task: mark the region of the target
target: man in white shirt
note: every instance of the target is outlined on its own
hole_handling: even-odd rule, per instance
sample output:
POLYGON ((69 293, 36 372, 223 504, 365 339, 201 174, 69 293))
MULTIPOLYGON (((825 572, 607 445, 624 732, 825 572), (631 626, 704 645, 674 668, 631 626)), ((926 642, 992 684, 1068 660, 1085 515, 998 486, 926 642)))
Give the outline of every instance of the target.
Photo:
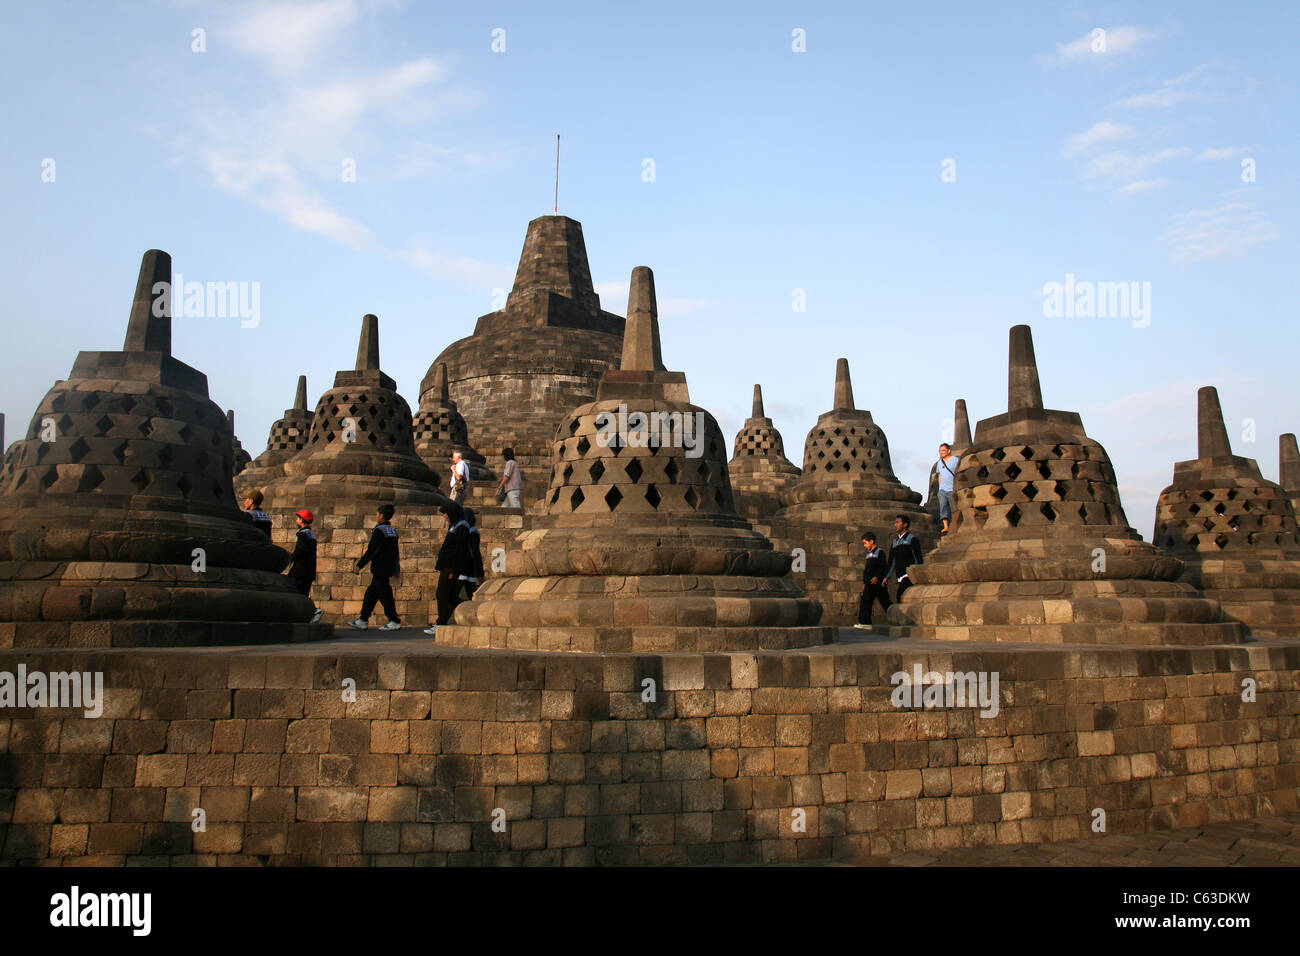
POLYGON ((450 497, 458 504, 463 504, 468 493, 470 480, 469 469, 460 452, 456 451, 452 454, 451 477, 451 490, 450 497))

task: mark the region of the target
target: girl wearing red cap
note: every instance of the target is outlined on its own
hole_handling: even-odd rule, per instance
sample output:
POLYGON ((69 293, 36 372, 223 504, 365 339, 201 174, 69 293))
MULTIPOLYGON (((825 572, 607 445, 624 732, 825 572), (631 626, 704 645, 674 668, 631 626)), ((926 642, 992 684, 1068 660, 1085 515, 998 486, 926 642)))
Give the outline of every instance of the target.
MULTIPOLYGON (((299 528, 292 554, 292 563, 287 574, 295 583, 299 593, 308 597, 316 575, 317 540, 311 526, 314 516, 310 510, 302 509, 296 513, 296 522, 299 528)), ((323 615, 323 610, 317 607, 311 619, 311 623, 317 623, 323 615)))

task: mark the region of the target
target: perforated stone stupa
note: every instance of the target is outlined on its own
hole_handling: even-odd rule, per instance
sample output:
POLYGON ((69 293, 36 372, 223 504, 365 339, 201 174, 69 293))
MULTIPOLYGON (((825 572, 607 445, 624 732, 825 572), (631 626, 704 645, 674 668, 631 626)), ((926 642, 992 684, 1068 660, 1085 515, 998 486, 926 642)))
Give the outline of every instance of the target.
POLYGON ((81 351, 67 380, 57 382, 38 407, 25 436, 11 448, 0 474, 0 623, 0 646, 152 646, 276 643, 325 638, 330 628, 306 624, 313 606, 280 575, 290 556, 272 544, 236 509, 232 486, 232 436, 226 414, 209 399, 205 375, 171 356, 171 311, 165 290, 171 289, 171 258, 153 249, 144 255, 122 351, 81 351))
POLYGON ((307 446, 313 412, 307 407, 306 388, 306 376, 301 374, 298 378, 293 407, 285 410, 283 417, 271 426, 266 449, 254 459, 251 464, 235 477, 235 487, 237 498, 245 495, 284 475, 283 464, 307 446))
POLYGON ((526 477, 525 495, 534 499, 550 467, 551 445, 557 424, 576 406, 593 400, 601 374, 618 366, 625 318, 602 310, 592 282, 581 224, 565 216, 543 216, 529 223, 514 283, 504 309, 479 317, 473 334, 451 344, 433 361, 419 391, 421 407, 438 399, 437 368, 446 364, 450 396, 464 418, 477 447, 495 463, 502 448, 511 446, 526 477))
POLYGON ((1175 463, 1173 483, 1159 497, 1153 543, 1177 555, 1187 564, 1183 579, 1220 603, 1226 614, 1246 625, 1251 635, 1300 637, 1300 535, 1293 506, 1282 486, 1263 478, 1256 460, 1233 455, 1215 387, 1202 387, 1198 394, 1198 458, 1175 463))
POLYGON ((868 411, 855 408, 848 361, 842 357, 837 361, 833 409, 822 414, 806 438, 801 477, 788 495, 788 507, 776 517, 791 521, 840 524, 852 528, 873 527, 886 532, 898 512, 909 515, 912 531, 929 544, 936 530, 929 516, 920 508, 921 496, 902 483, 893 473, 887 439, 868 411))
POLYGON ((417 454, 433 469, 441 474, 447 474, 452 453, 458 451, 469 465, 471 482, 492 482, 496 477, 487 465, 485 457, 470 446, 466 422, 449 394, 446 364, 440 364, 435 367, 432 387, 426 391, 420 410, 416 413, 413 424, 414 447, 417 454))
POLYGON ((232 442, 232 477, 240 473, 251 464, 252 456, 244 449, 235 432, 235 416, 233 410, 227 410, 227 420, 232 442))
POLYGON ((978 422, 974 440, 958 467, 951 531, 911 574, 915 584, 888 613, 891 633, 950 640, 1013 641, 1119 644, 1213 644, 1241 641, 1241 625, 1224 619, 1218 604, 1179 579, 1184 563, 1142 541, 1124 517, 1111 463, 1103 447, 1086 435, 1078 413, 1044 409, 1030 328, 1016 325, 1010 332, 1008 412, 978 422))
POLYGON ((632 275, 621 368, 604 374, 595 401, 577 407, 562 422, 554 439, 552 472, 545 513, 534 528, 521 533, 505 556, 505 574, 490 578, 437 634, 438 644, 519 647, 569 651, 728 650, 806 646, 830 641, 834 630, 817 626, 820 605, 804 596, 787 575, 791 562, 734 512, 721 431, 708 411, 691 404, 684 374, 661 369, 653 275, 639 266, 632 275))
POLYGON ((765 414, 761 386, 755 383, 752 413, 736 436, 729 468, 730 479, 737 512, 747 517, 764 518, 772 516, 783 506, 785 496, 798 480, 801 470, 786 458, 781 434, 765 414))

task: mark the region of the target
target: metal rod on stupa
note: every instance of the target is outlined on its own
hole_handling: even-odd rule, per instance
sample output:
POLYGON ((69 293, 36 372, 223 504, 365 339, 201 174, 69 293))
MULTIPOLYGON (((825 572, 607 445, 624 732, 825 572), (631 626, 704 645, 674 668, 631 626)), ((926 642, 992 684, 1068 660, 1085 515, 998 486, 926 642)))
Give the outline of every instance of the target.
POLYGON ((1020 409, 1043 409, 1043 402, 1031 331, 1028 325, 1016 325, 1010 331, 1008 387, 1008 411, 1020 409))
POLYGON ((1202 459, 1227 456, 1231 456, 1232 452, 1222 415, 1221 407, 1216 387, 1207 386, 1198 389, 1198 458, 1202 459))
POLYGON ((172 313, 172 261, 169 253, 152 248, 143 255, 123 348, 127 352, 160 352, 170 356, 172 341, 171 317, 172 313))

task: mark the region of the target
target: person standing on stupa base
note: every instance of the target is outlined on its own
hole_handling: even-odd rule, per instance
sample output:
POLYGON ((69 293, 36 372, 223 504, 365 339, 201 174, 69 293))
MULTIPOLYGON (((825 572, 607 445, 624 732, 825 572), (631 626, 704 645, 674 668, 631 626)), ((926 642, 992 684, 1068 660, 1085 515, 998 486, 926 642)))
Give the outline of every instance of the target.
POLYGON ((911 566, 922 564, 922 550, 919 540, 910 530, 910 520, 906 515, 900 514, 894 518, 894 529, 895 535, 890 548, 889 561, 885 575, 886 583, 891 578, 896 578, 897 582, 896 603, 901 603, 905 592, 912 584, 908 572, 911 566))
POLYGON ((513 448, 507 447, 502 450, 502 455, 505 461, 502 477, 498 484, 498 490, 499 498, 503 498, 505 507, 517 509, 521 507, 522 475, 515 459, 513 448))
MULTIPOLYGON (((317 539, 311 525, 315 515, 308 509, 302 509, 295 513, 295 520, 299 530, 296 535, 291 565, 286 574, 293 581, 299 593, 309 598, 312 585, 316 577, 317 539)), ((317 623, 323 615, 323 610, 317 607, 311 618, 311 623, 317 623)))
POLYGON ((378 521, 373 531, 367 550, 356 564, 357 573, 361 573, 366 565, 370 564, 372 579, 364 594, 360 617, 348 623, 356 629, 367 629, 369 617, 373 612, 377 603, 381 605, 388 620, 381 630, 397 630, 402 625, 396 610, 390 578, 400 575, 400 558, 397 532, 390 523, 396 509, 390 504, 384 504, 378 509, 377 516, 378 521))
POLYGON ((888 562, 884 550, 876 546, 875 532, 864 532, 861 541, 866 553, 863 571, 863 589, 860 601, 856 629, 870 629, 873 606, 878 600, 883 611, 887 612, 891 604, 888 594, 887 579, 886 575, 888 562))
POLYGON ((470 479, 469 467, 458 450, 452 453, 451 476, 451 499, 462 506, 468 494, 470 479))
POLYGON ((436 622, 424 630, 425 634, 436 635, 437 626, 449 623, 460 601, 459 596, 463 578, 475 575, 469 523, 465 520, 465 510, 456 501, 440 506, 439 512, 444 515, 447 531, 437 557, 435 567, 439 574, 436 592, 436 600, 438 612, 436 622))
POLYGON ((939 456, 936 466, 939 483, 938 493, 942 526, 940 534, 947 535, 951 518, 955 476, 960 460, 959 456, 953 454, 951 445, 945 442, 939 445, 939 456))
POLYGON ((264 497, 262 490, 256 490, 244 501, 244 509, 251 519, 253 526, 264 533, 269 540, 272 536, 272 521, 269 515, 262 508, 264 497))

